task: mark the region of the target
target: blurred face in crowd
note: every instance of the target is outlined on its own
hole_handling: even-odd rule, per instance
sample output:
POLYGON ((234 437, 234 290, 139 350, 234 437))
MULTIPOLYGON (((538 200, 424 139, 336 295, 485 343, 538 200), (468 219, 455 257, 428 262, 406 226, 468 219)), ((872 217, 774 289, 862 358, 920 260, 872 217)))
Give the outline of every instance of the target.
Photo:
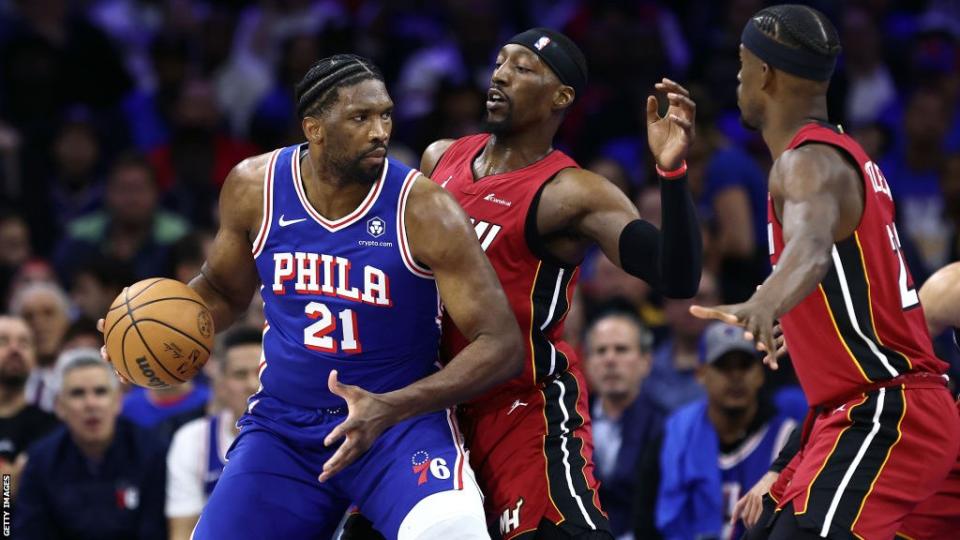
POLYGON ((646 297, 650 289, 646 282, 629 274, 617 266, 602 253, 597 256, 594 274, 589 281, 589 291, 592 298, 599 301, 607 300, 619 297, 627 299, 639 309, 646 297))
POLYGON ((83 315, 93 319, 97 319, 104 316, 112 302, 123 288, 114 289, 105 285, 92 274, 88 272, 75 274, 72 290, 70 292, 72 301, 83 315))
POLYGON ((27 260, 31 253, 29 233, 28 227, 23 220, 17 217, 8 217, 0 222, 0 246, 4 246, 0 251, 0 266, 5 266, 11 268, 15 268, 27 260))
POLYGON ((52 289, 36 289, 28 293, 22 302, 21 315, 31 328, 37 340, 37 352, 42 356, 50 356, 58 353, 64 335, 69 325, 69 317, 66 306, 61 299, 52 289))
POLYGON ((922 89, 916 91, 909 101, 904 120, 904 126, 907 137, 914 145, 928 146, 930 150, 940 150, 945 135, 949 125, 949 121, 946 104, 942 95, 931 89, 922 89))
POLYGON ((740 69, 737 75, 738 84, 737 89, 737 102, 741 115, 741 123, 749 129, 758 130, 762 128, 764 115, 764 106, 762 96, 762 86, 768 67, 756 56, 741 44, 739 49, 740 69))
POLYGON ((22 389, 36 361, 36 351, 32 333, 26 323, 18 317, 0 316, 0 386, 12 389, 22 389))
POLYGON ((219 110, 212 84, 198 79, 189 81, 185 85, 176 104, 175 119, 178 129, 188 134, 201 135, 207 135, 215 130, 220 120, 219 110))
POLYGON ((566 108, 573 100, 573 90, 563 86, 553 71, 534 53, 525 47, 517 44, 508 44, 499 51, 487 96, 485 123, 485 128, 494 134, 505 134, 514 132, 524 127, 538 124, 549 118, 556 109, 566 108), (561 97, 561 88, 567 89, 561 97))
POLYGON ((113 437, 117 418, 120 412, 120 400, 116 380, 106 364, 77 367, 68 371, 64 375, 60 392, 57 397, 56 406, 57 414, 66 425, 77 444, 81 446, 99 446, 109 444, 113 437))
POLYGON ((152 220, 157 205, 158 193, 151 171, 144 166, 129 164, 125 164, 115 169, 111 176, 106 195, 106 200, 111 216, 120 225, 135 225, 147 223, 152 220))
POLYGON ((261 346, 257 344, 244 344, 234 346, 227 350, 222 360, 223 364, 220 383, 223 403, 238 417, 245 411, 248 398, 258 390, 259 386, 258 372, 261 355, 261 346))
POLYGON ((691 299, 667 299, 664 303, 664 315, 677 340, 692 341, 697 341, 709 322, 705 320, 696 318, 689 313, 690 305, 714 305, 719 303, 719 295, 717 283, 713 275, 705 271, 702 275, 700 285, 696 296, 691 299))
POLYGON ((705 388, 710 404, 717 407, 726 412, 734 414, 744 411, 757 400, 757 396, 764 380, 764 376, 761 362, 757 356, 741 351, 732 351, 722 356, 712 363, 702 366, 699 373, 700 382, 705 388))
POLYGON ((650 354, 642 349, 640 330, 634 321, 622 316, 607 316, 597 321, 589 332, 587 340, 587 375, 592 387, 601 398, 615 401, 632 400, 638 392, 642 381, 650 371, 651 363, 650 354))
POLYGON ((349 86, 337 88, 338 96, 333 104, 320 114, 320 119, 309 115, 304 119, 303 124, 309 138, 322 129, 323 156, 331 170, 335 171, 343 179, 372 185, 380 176, 385 163, 387 146, 392 133, 393 103, 383 82, 375 79, 368 79, 349 86))
POLYGON ((94 170, 99 154, 99 144, 91 127, 85 124, 75 123, 64 127, 54 143, 54 154, 61 173, 68 177, 88 175, 94 170))

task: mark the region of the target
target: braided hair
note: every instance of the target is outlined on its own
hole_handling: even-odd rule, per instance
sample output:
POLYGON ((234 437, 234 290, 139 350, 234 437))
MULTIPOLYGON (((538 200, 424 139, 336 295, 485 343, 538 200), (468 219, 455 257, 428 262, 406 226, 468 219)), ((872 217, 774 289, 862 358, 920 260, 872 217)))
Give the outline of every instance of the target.
POLYGON ((368 79, 384 80, 381 72, 370 60, 356 55, 348 54, 340 54, 322 59, 313 64, 300 82, 296 86, 295 91, 298 115, 302 120, 305 116, 323 114, 335 100, 338 88, 352 85, 368 79))
POLYGON ((825 56, 835 56, 840 53, 841 47, 838 34, 834 26, 824 14, 817 10, 806 6, 793 4, 786 4, 768 7, 760 11, 753 17, 753 21, 759 30, 786 46, 804 49, 825 56))

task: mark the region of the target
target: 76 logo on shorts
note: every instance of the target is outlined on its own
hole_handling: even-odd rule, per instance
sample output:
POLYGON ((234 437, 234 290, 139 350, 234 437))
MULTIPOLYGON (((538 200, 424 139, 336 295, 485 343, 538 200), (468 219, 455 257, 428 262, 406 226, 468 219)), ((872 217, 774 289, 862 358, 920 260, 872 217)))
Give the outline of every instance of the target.
POLYGON ((418 482, 418 486, 427 482, 428 478, 427 474, 428 472, 437 479, 444 480, 450 478, 450 471, 445 460, 442 458, 438 457, 431 460, 427 451, 420 450, 413 454, 411 461, 413 473, 419 475, 418 482))

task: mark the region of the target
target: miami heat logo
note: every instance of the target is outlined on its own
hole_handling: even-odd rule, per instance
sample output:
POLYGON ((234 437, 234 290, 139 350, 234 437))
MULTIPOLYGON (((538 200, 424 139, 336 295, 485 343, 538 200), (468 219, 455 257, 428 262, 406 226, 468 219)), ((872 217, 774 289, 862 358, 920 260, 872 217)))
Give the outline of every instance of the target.
POLYGON ((427 480, 427 475, 430 465, 430 461, 429 454, 425 451, 421 450, 414 453, 411 459, 413 474, 419 474, 418 485, 423 485, 427 480))

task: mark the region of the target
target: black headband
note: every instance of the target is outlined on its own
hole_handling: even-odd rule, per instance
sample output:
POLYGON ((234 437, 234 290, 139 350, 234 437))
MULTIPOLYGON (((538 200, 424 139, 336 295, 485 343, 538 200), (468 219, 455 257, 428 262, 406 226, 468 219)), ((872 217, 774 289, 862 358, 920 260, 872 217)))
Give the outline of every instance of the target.
POLYGON ((579 66, 573 55, 579 53, 575 44, 562 34, 543 28, 535 28, 519 33, 508 40, 506 44, 516 44, 524 46, 539 56, 541 60, 549 66, 563 84, 573 87, 577 98, 581 95, 587 84, 587 74, 584 67, 579 66))
POLYGON ((820 54, 803 49, 790 47, 777 41, 761 31, 751 19, 745 26, 741 38, 742 45, 764 62, 781 71, 806 79, 818 81, 828 81, 831 77, 836 64, 836 56, 820 54))

